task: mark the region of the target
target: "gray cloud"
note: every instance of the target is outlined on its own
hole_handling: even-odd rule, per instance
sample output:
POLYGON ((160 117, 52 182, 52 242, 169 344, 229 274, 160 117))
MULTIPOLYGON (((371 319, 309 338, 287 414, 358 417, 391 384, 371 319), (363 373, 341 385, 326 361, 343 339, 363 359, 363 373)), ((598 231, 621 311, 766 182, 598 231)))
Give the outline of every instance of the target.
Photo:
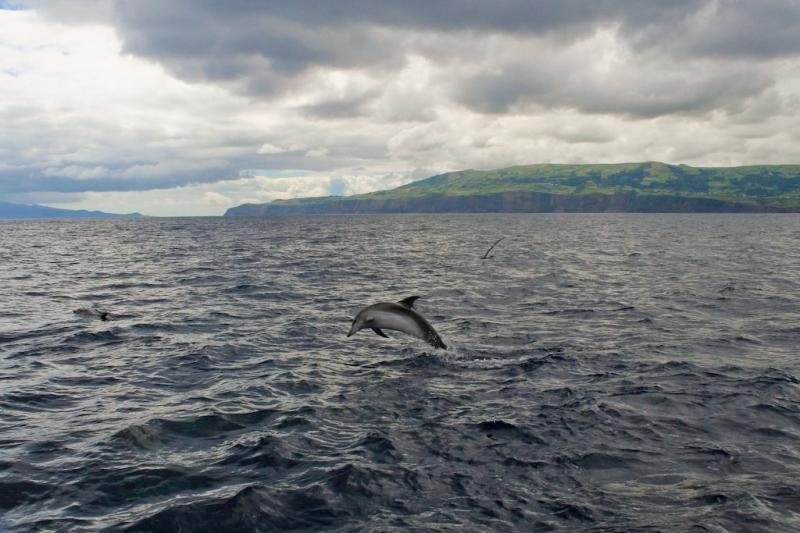
POLYGON ((800 4, 792 0, 760 0, 756 2, 745 0, 711 0, 702 3, 677 25, 648 24, 637 30, 630 28, 633 39, 633 45, 638 47, 663 49, 681 57, 700 57, 716 59, 733 58, 743 58, 755 60, 785 57, 800 53, 800 4))
MULTIPOLYGON (((770 85, 768 71, 744 72, 736 59, 766 60, 800 53, 800 5, 794 0, 682 0, 674 1, 576 0, 548 1, 510 0, 488 3, 457 1, 394 0, 320 2, 313 0, 258 2, 239 0, 227 2, 176 0, 117 0, 113 2, 70 0, 32 0, 30 4, 62 20, 107 21, 118 30, 125 52, 160 62, 173 74, 188 81, 220 83, 239 93, 270 98, 314 81, 313 74, 321 70, 367 70, 372 77, 389 76, 407 61, 409 54, 419 54, 462 82, 455 92, 460 101, 479 111, 505 112, 520 100, 548 107, 568 106, 592 112, 614 112, 645 116, 702 110, 729 104, 732 91, 718 91, 724 84, 739 84, 738 94, 745 97, 770 85), (591 53, 578 61, 568 56, 568 69, 558 64, 564 54, 558 50, 603 28, 613 30, 620 41, 632 51, 623 81, 629 88, 621 99, 615 85, 581 75, 593 67, 591 53), (482 39, 497 35, 509 37, 505 61, 494 62, 494 57, 481 48, 482 39), (475 63, 482 64, 484 72, 467 77, 460 72, 475 63), (674 72, 677 62, 689 61, 689 75, 674 72), (679 82, 687 87, 676 91, 679 82)), ((305 105, 304 111, 320 118, 334 118, 364 112, 364 99, 332 98, 305 105)))
MULTIPOLYGON (((507 112, 521 102, 547 107, 567 106, 590 112, 609 112, 647 117, 678 112, 706 111, 760 91, 771 84, 767 71, 745 72, 730 60, 743 57, 767 59, 800 51, 800 6, 793 0, 754 2, 732 0, 628 1, 618 0, 508 1, 487 3, 448 1, 298 1, 290 2, 117 0, 113 9, 97 13, 113 22, 123 41, 124 51, 159 62, 182 79, 223 84, 242 94, 269 97, 295 90, 298 84, 313 83, 313 74, 320 69, 367 70, 373 78, 389 76, 404 64, 409 54, 419 54, 442 68, 443 75, 457 77, 462 83, 454 92, 459 101, 480 112, 507 112), (622 76, 610 80, 594 79, 586 74, 595 59, 589 54, 576 61, 574 57, 563 58, 563 47, 610 27, 633 54, 622 76), (484 38, 507 35, 506 62, 493 63, 494 57, 480 47, 484 38), (712 64, 689 65, 688 73, 675 72, 676 61, 712 60, 712 64), (461 73, 477 62, 485 68, 483 72, 467 77, 461 73)), ((322 99, 303 108, 318 118, 335 118, 364 112, 363 100, 322 99)), ((57 15, 64 12, 62 4, 49 2, 57 15)))
POLYGON ((314 104, 303 106, 299 109, 302 113, 311 117, 324 119, 345 118, 350 118, 359 116, 363 116, 369 112, 368 105, 381 95, 378 90, 371 90, 364 93, 336 99, 330 99, 314 104))
MULTIPOLYGON (((5 135, 0 131, 0 194, 95 191, 137 191, 236 180, 241 169, 299 169, 335 173, 360 168, 390 172, 422 167, 434 170, 604 156, 638 158, 658 156, 723 162, 743 153, 769 161, 797 153, 795 133, 776 138, 775 129, 800 114, 794 70, 800 51, 800 4, 795 0, 641 0, 594 0, 466 2, 462 0, 227 1, 199 0, 20 0, 52 20, 79 27, 101 24, 113 27, 123 53, 162 67, 170 76, 209 91, 184 97, 180 90, 162 97, 156 85, 149 115, 107 118, 78 104, 50 110, 22 98, 0 109, 5 135), (677 124, 690 124, 705 136, 693 142, 676 139, 677 124), (648 140, 630 141, 628 129, 648 140), (554 122, 541 127, 529 126, 540 119, 554 122), (568 148, 582 144, 580 155, 568 148), (742 142, 737 152, 729 142, 742 142), (669 135, 658 129, 669 124, 669 135)), ((341 191, 343 182, 332 180, 329 187, 341 191)), ((137 106, 136 99, 119 104, 137 106)))
POLYGON ((663 115, 704 113, 716 109, 733 109, 746 98, 762 92, 774 83, 774 77, 770 69, 741 62, 726 64, 724 68, 704 60, 676 62, 667 59, 653 60, 643 65, 623 63, 604 71, 583 68, 582 61, 568 55, 556 53, 542 57, 534 69, 515 59, 466 73, 451 81, 451 88, 456 99, 472 109, 485 113, 523 113, 528 107, 541 108, 569 108, 588 113, 609 113, 632 117, 649 118, 663 115))
POLYGON ((404 61, 407 53, 424 53, 433 61, 443 61, 460 51, 451 47, 421 50, 415 46, 414 34, 451 34, 466 42, 491 34, 540 37, 560 42, 577 40, 602 27, 615 27, 631 47, 664 53, 714 58, 725 56, 770 58, 800 51, 800 6, 793 0, 767 0, 759 3, 736 0, 625 1, 621 0, 504 1, 484 3, 447 0, 432 2, 422 0, 317 2, 313 0, 254 2, 245 0, 226 2, 175 0, 117 0, 110 9, 107 2, 37 0, 31 3, 56 16, 73 20, 81 15, 92 21, 102 17, 114 24, 124 41, 124 51, 160 62, 177 75, 192 81, 228 82, 239 90, 254 94, 270 94, 287 89, 298 77, 316 68, 349 69, 394 69, 404 61))

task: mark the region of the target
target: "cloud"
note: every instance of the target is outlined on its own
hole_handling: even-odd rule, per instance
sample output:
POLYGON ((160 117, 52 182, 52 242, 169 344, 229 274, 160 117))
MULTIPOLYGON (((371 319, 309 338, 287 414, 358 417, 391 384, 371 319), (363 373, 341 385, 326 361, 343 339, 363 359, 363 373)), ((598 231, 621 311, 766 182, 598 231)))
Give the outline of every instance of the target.
POLYGON ((270 143, 265 143, 258 149, 257 153, 264 155, 270 155, 279 154, 285 152, 286 150, 275 145, 270 143))
POLYGON ((385 188, 424 169, 432 173, 462 168, 488 168, 525 163, 661 159, 670 162, 698 164, 793 162, 800 156, 795 125, 800 117, 800 42, 797 38, 800 6, 795 0, 699 0, 503 1, 488 3, 455 1, 379 1, 213 2, 137 0, 24 0, 24 10, 0 10, 0 195, 14 198, 71 194, 82 201, 129 197, 184 211, 189 204, 165 199, 180 194, 196 200, 198 213, 223 207, 225 201, 385 188), (283 176, 279 172, 298 169, 303 175, 283 176))
POLYGON ((327 156, 329 152, 327 148, 322 147, 320 148, 315 148, 310 150, 306 152, 305 156, 309 158, 319 158, 327 156))
POLYGON ((638 31, 632 31, 634 45, 638 47, 667 49, 677 57, 701 57, 714 59, 729 58, 756 60, 794 56, 800 53, 800 41, 796 37, 800 27, 798 20, 800 5, 792 0, 764 0, 757 2, 742 0, 709 0, 699 4, 694 12, 683 18, 680 24, 672 26, 668 25, 648 24, 638 31))
MULTIPOLYGON (((410 54, 421 56, 439 65, 466 60, 484 62, 494 56, 494 50, 481 51, 483 39, 500 36, 516 40, 516 65, 530 78, 554 47, 567 47, 601 30, 613 31, 634 54, 717 59, 721 57, 775 58, 800 52, 800 40, 795 38, 800 7, 794 0, 772 0, 756 3, 739 0, 683 0, 670 2, 610 0, 588 3, 582 0, 538 1, 509 0, 489 3, 402 1, 341 1, 334 4, 314 1, 197 3, 186 0, 117 0, 110 9, 108 3, 43 0, 30 3, 60 20, 104 20, 118 30, 125 52, 157 61, 182 79, 223 84, 236 91, 263 96, 294 89, 299 82, 312 79, 319 70, 369 71, 382 78, 406 63, 410 54)), ((318 103, 315 109, 321 114, 358 109, 359 99, 318 103)))
POLYGON ((767 89, 775 83, 774 66, 752 65, 740 60, 731 60, 719 65, 705 58, 678 59, 649 52, 637 55, 613 31, 600 31, 566 47, 555 47, 550 43, 540 43, 535 69, 519 50, 527 44, 507 39, 494 39, 483 45, 491 50, 488 61, 476 62, 456 73, 448 82, 456 99, 474 110, 487 113, 525 113, 532 109, 569 108, 588 113, 606 113, 645 118, 674 114, 701 114, 716 109, 725 109, 767 89))
MULTIPOLYGON (((259 140, 276 118, 266 116, 260 129, 236 118, 246 107, 245 100, 210 85, 189 85, 166 74, 159 66, 119 54, 120 44, 112 30, 101 26, 79 27, 45 24, 32 11, 0 11, 0 71, 19 65, 28 65, 18 76, 0 76, 0 160, 0 193, 35 191, 134 190, 237 178, 239 165, 255 157, 259 140)), ((267 113, 256 106, 255 115, 267 113)))
MULTIPOLYGON (((299 85, 309 101, 297 108, 317 120, 377 114, 386 119, 432 119, 431 114, 397 111, 403 92, 390 101, 383 96, 397 93, 397 84, 385 83, 417 57, 435 69, 438 80, 450 80, 452 99, 481 112, 523 112, 531 105, 550 108, 571 107, 585 111, 647 117, 675 113, 703 112, 721 107, 770 87, 776 81, 769 65, 742 62, 755 56, 765 61, 798 53, 800 42, 794 38, 800 6, 790 0, 760 3, 702 0, 624 2, 620 0, 588 3, 574 0, 555 2, 508 1, 489 4, 343 1, 333 6, 316 2, 290 2, 198 4, 182 0, 166 3, 153 0, 117 1, 112 9, 91 10, 97 3, 81 2, 69 13, 86 13, 87 20, 104 19, 118 31, 124 52, 155 61, 183 80, 218 84, 240 94, 269 98, 296 92, 299 85), (327 81, 336 74, 349 88, 337 88, 327 81)), ((41 0, 31 4, 56 17, 65 17, 65 2, 41 0)))

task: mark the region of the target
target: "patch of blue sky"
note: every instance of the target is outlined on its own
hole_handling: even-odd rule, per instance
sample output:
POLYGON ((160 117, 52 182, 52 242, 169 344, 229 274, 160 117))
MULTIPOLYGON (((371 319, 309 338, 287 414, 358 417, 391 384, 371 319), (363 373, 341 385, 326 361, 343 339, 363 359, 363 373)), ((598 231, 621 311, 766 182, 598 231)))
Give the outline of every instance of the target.
POLYGON ((22 74, 22 70, 18 68, 14 67, 10 67, 12 68, 6 68, 0 69, 0 73, 4 75, 16 78, 20 76, 22 74))
POLYGON ((11 10, 15 11, 19 10, 23 10, 26 8, 22 4, 11 2, 7 0, 0 0, 0 10, 11 10))
POLYGON ((31 70, 30 66, 24 65, 18 65, 14 66, 11 66, 0 68, 0 73, 6 76, 17 78, 27 72, 31 70))
POLYGON ((329 194, 335 196, 343 196, 347 189, 347 182, 343 178, 339 177, 335 177, 330 180, 329 190, 329 194))

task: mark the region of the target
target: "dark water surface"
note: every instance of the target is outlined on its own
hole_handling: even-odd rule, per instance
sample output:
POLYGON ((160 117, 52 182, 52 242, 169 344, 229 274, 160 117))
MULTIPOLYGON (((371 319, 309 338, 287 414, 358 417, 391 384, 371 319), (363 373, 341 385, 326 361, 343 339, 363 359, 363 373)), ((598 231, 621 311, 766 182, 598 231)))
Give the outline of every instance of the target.
POLYGON ((393 530, 800 531, 800 215, 421 215, 267 219, 173 219, 0 222, 0 530, 262 531, 304 529, 380 531, 393 530), (444 353, 395 331, 388 340, 363 331, 348 340, 349 322, 362 305, 420 294, 419 309, 434 324, 451 349, 444 353), (505 234, 492 259, 480 259, 488 245, 505 234), (94 308, 112 313, 102 321, 94 308))

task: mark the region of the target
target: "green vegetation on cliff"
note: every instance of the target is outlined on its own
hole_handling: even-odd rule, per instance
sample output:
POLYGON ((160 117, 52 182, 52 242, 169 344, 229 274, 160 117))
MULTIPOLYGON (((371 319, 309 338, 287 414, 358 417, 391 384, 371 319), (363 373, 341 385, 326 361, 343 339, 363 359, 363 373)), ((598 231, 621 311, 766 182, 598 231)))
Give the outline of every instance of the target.
POLYGON ((487 171, 466 170, 438 175, 390 190, 345 197, 324 197, 274 201, 268 204, 251 204, 229 209, 226 216, 307 213, 510 211, 800 211, 800 165, 783 165, 705 168, 649 162, 616 164, 548 164, 519 166, 487 171))

